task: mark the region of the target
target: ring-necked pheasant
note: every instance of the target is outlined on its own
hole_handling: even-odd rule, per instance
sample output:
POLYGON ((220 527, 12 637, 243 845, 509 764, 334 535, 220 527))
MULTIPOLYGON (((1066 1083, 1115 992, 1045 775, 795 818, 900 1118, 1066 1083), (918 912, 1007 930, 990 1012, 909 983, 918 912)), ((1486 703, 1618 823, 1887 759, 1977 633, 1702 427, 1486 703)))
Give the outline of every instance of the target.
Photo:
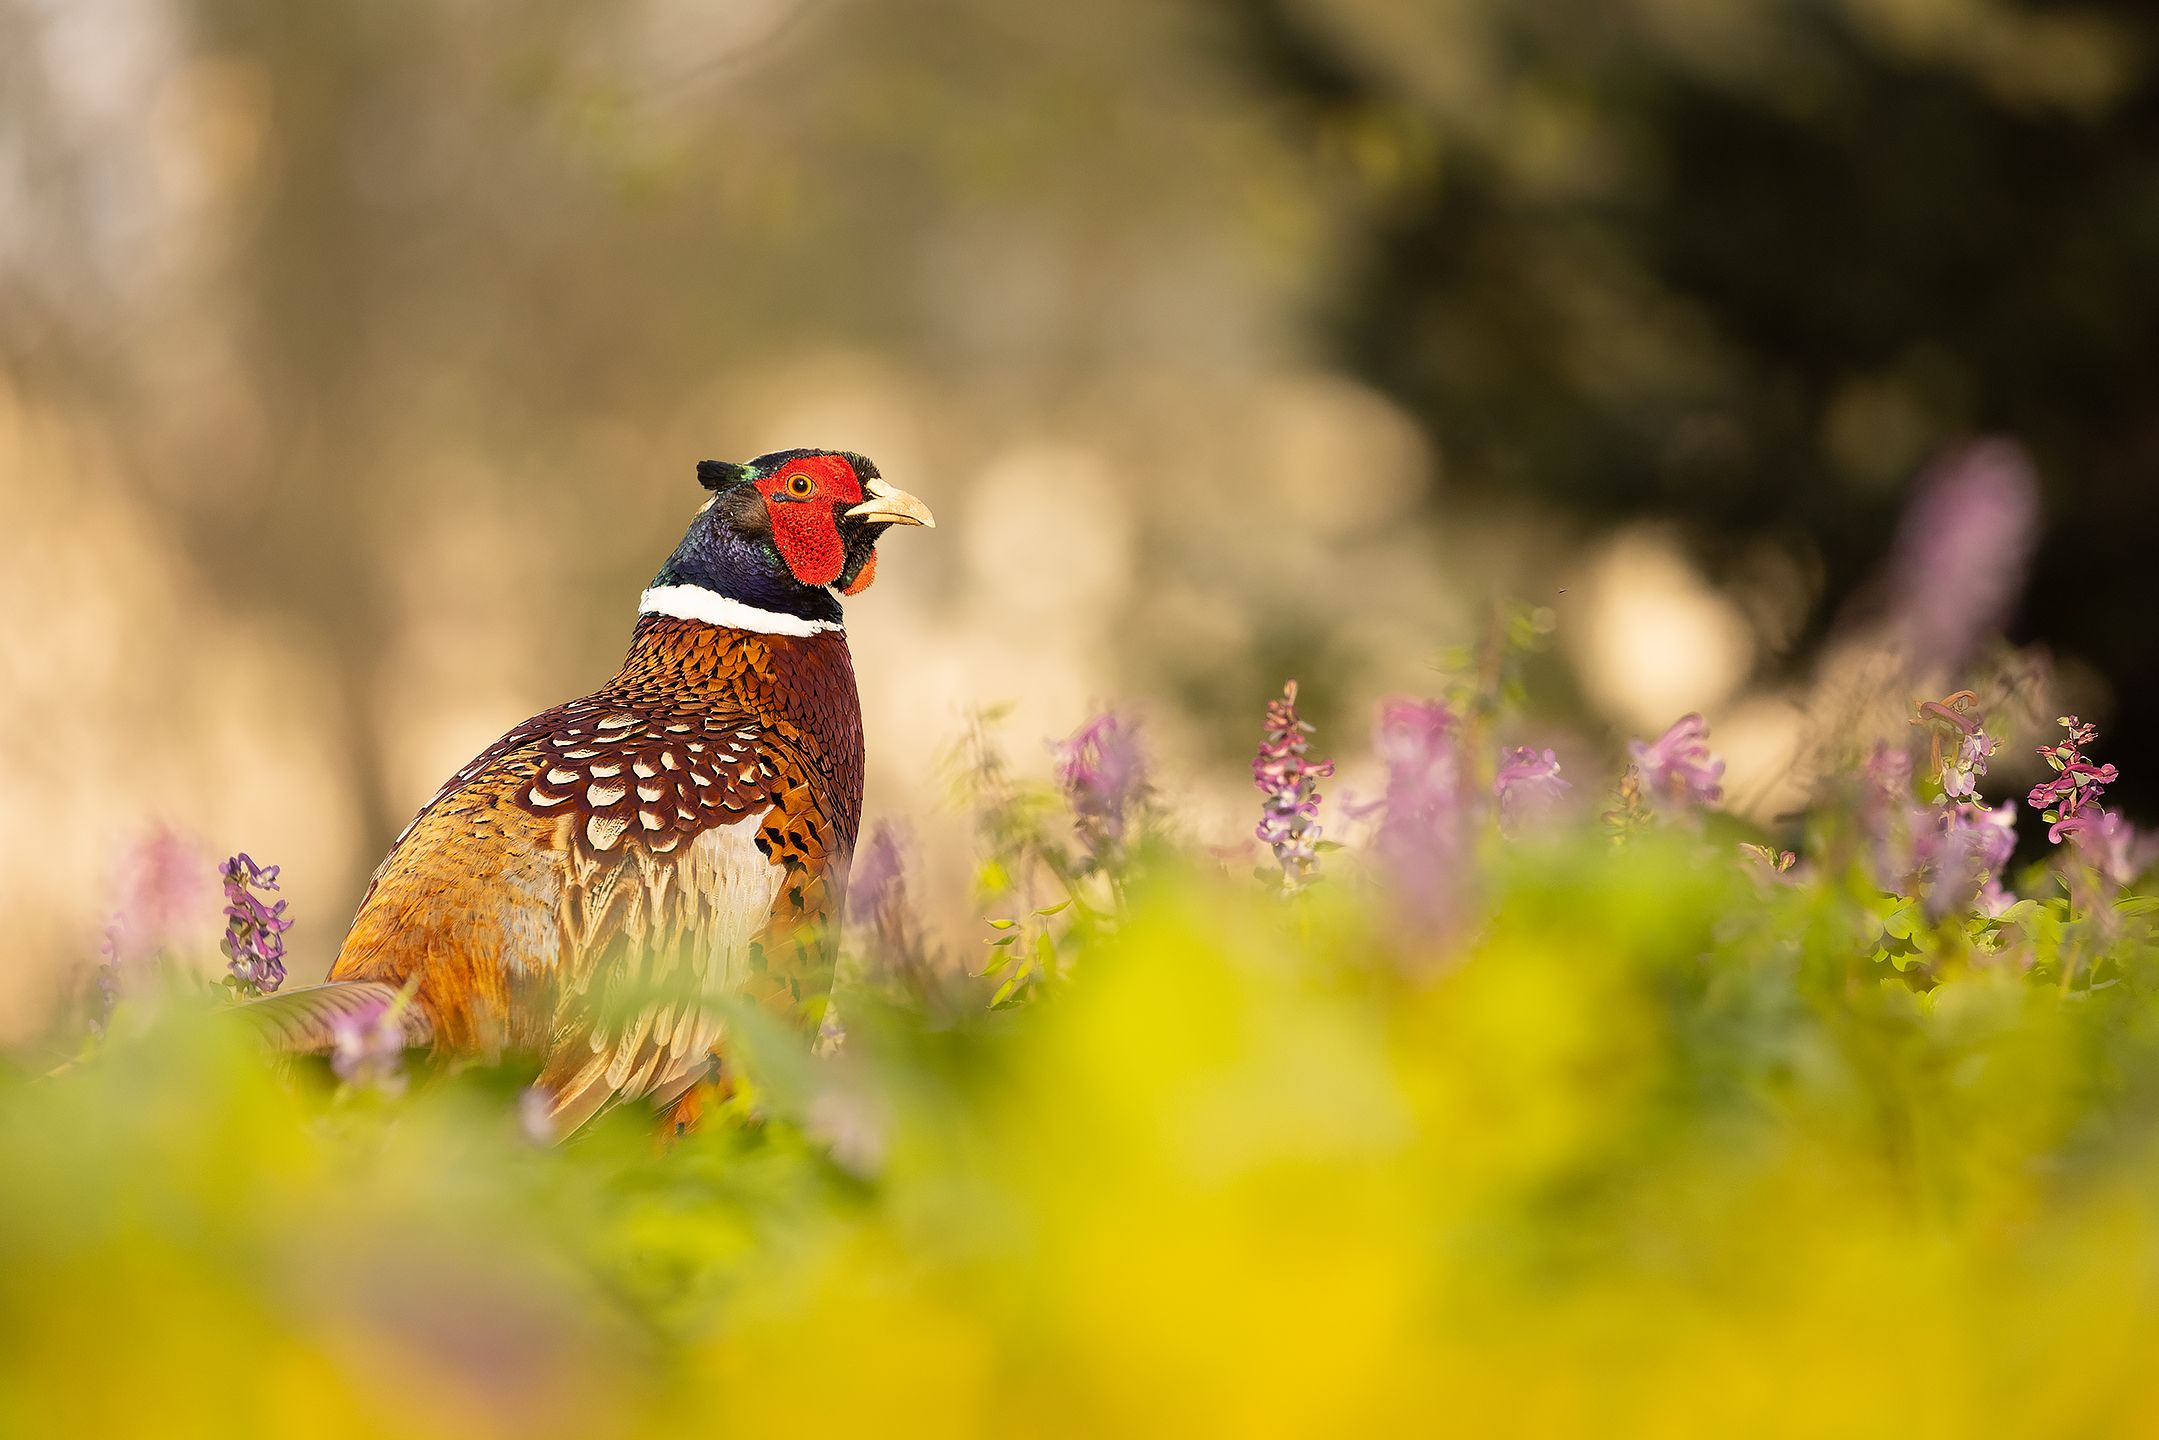
POLYGON ((287 1048, 326 1049, 337 1025, 397 1004, 408 1042, 463 1054, 544 1056, 539 1082, 557 1134, 574 1129, 607 1103, 642 1098, 664 1107, 708 1074, 723 1027, 714 999, 743 995, 805 1026, 814 1026, 830 988, 833 949, 861 807, 864 755, 859 703, 838 600, 872 582, 878 538, 892 525, 934 525, 930 510, 852 453, 789 450, 740 464, 701 462, 698 479, 713 493, 641 599, 629 655, 606 686, 519 724, 451 778, 397 839, 373 879, 325 984, 260 1001, 261 1018, 287 1048))

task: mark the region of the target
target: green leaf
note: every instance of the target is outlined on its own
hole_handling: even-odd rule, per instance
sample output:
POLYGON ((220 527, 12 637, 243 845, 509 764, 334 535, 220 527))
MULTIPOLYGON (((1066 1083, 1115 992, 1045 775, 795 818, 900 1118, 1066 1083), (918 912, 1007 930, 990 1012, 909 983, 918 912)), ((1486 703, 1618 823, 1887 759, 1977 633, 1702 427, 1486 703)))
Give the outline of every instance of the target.
POLYGON ((1885 933, 1876 948, 1880 957, 1887 960, 1900 971, 1907 970, 1917 963, 1921 952, 1919 946, 1907 938, 1885 933))
POLYGON ((1000 1007, 1012 999, 1031 974, 1033 970, 1032 962, 1023 960, 993 994, 990 1003, 992 1008, 1000 1007))

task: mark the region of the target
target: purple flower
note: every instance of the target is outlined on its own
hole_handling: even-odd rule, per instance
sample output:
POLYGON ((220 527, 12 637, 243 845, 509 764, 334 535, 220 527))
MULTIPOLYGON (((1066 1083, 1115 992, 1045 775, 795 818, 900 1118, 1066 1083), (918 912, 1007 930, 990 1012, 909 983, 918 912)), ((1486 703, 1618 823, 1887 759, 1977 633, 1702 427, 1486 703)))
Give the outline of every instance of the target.
POLYGON ((900 830, 886 820, 878 820, 846 886, 846 912, 853 922, 870 929, 870 953, 885 964, 895 963, 907 946, 910 913, 907 907, 907 862, 902 855, 900 830))
POLYGON ((1977 783, 1997 745, 1986 736, 1974 692, 1960 691, 1938 701, 1921 702, 1912 723, 1929 728, 1928 778, 1938 783, 1942 792, 1927 803, 1916 803, 1912 791, 1912 764, 1908 755, 1879 742, 1865 768, 1868 784, 1860 815, 1873 846, 1876 877, 1883 889, 1918 898, 1928 921, 1936 923, 1977 906, 1982 914, 1998 917, 2013 901, 1999 881, 2015 845, 2014 810, 1989 808, 1979 797, 1977 783))
POLYGON ((1333 774, 1333 762, 1308 759, 1310 725, 1300 719, 1295 706, 1298 685, 1293 680, 1286 684, 1282 698, 1270 702, 1266 715, 1264 737, 1253 762, 1253 782, 1263 795, 1262 816, 1254 834, 1271 847, 1283 871, 1285 890, 1295 890, 1308 881, 1317 865, 1316 847, 1322 832, 1318 820, 1321 797, 1316 785, 1333 774))
POLYGON ((1708 727, 1700 714, 1690 713, 1676 722, 1654 742, 1630 741, 1630 753, 1641 790, 1652 807, 1669 814, 1683 813, 1720 802, 1722 796, 1721 779, 1725 766, 1722 760, 1713 756, 1708 747, 1708 727))
POLYGON ((161 957, 199 947, 207 950, 216 912, 209 860, 192 840, 168 826, 150 829, 127 850, 118 869, 116 905, 100 946, 104 960, 96 974, 98 994, 92 1024, 101 1028, 115 1003, 161 957))
POLYGON ((1912 758, 1906 750, 1892 747, 1885 741, 1878 740, 1861 770, 1870 791, 1876 798, 1905 802, 1910 800, 1913 769, 1912 758))
POLYGON ((1465 834, 1458 722, 1451 710, 1441 702, 1394 700, 1382 705, 1375 746, 1387 774, 1375 850, 1390 876, 1396 895, 1414 920, 1427 926, 1442 923, 1450 912, 1464 867, 1465 834))
POLYGON ((1946 798, 1969 800, 1975 798, 1977 778, 1986 774, 1988 760, 1997 746, 1981 729, 1960 737, 1951 754, 1944 759, 1940 780, 1946 798))
POLYGON ((1935 922, 1984 901, 1990 914, 1998 914, 2008 903, 1998 884, 1999 871, 2007 863, 2015 844, 2013 812, 2006 808, 1998 810, 1971 803, 1949 803, 1936 808, 1915 839, 1915 853, 1923 908, 1929 920, 1935 922))
POLYGON ((1911 657, 1933 668, 1954 673, 1969 659, 1978 642, 2001 627, 2022 587, 2038 515, 2038 486, 2031 460, 2020 446, 2003 438, 1980 441, 1945 456, 1922 477, 1899 529, 1892 566, 1891 614, 1911 657))
POLYGON ((1902 892, 1918 868, 1916 849, 1919 833, 1934 822, 1932 809, 1916 804, 1913 789, 1913 762, 1910 753, 1879 740, 1862 767, 1862 783, 1855 812, 1861 833, 1866 839, 1873 880, 1885 892, 1902 892))
POLYGON ((2147 836, 2140 834, 2119 813, 2091 808, 2057 822, 2050 832, 2058 841, 2068 839, 2105 882, 2118 889, 2136 880, 2151 863, 2152 847, 2147 836))
POLYGON ((848 911, 856 925, 867 932, 865 952, 876 972, 918 985, 926 983, 934 970, 910 905, 905 878, 905 832, 889 822, 879 821, 854 866, 849 885, 848 911))
POLYGON ((1974 692, 1963 689, 1939 701, 1921 701, 1911 724, 1929 728, 1929 777, 1937 782, 1947 800, 1977 800, 1977 778, 1986 775, 1990 758, 1998 746, 1985 732, 1974 692))
POLYGON ((379 1002, 353 1014, 339 1016, 332 1024, 331 1069, 345 1085, 397 1095, 405 1086, 401 1060, 407 1043, 401 1017, 406 1000, 402 995, 394 1000, 379 1002))
POLYGON ((259 866, 245 852, 231 857, 219 869, 225 889, 227 927, 221 947, 228 960, 233 981, 244 992, 258 995, 276 992, 285 977, 283 933, 294 923, 286 915, 287 902, 282 899, 270 906, 255 892, 278 892, 280 866, 259 866))
POLYGON ((874 924, 906 903, 904 868, 898 831, 890 822, 880 821, 873 827, 869 841, 852 867, 849 884, 848 910, 851 918, 858 922, 874 924))
POLYGON ((2032 788, 2026 803, 2043 812, 2042 818, 2050 822, 2049 839, 2055 843, 2083 828, 2071 824, 2082 816, 2104 814, 2101 802, 2105 789, 2119 778, 2115 765, 2094 765, 2083 752, 2096 738, 2097 728, 2068 715, 2057 720, 2068 732, 2062 743, 2037 749, 2056 774, 2032 788))
POLYGON ((1087 721, 1054 748, 1057 780, 1072 810, 1083 839, 1098 863, 1124 838, 1131 809, 1147 794, 1146 767, 1135 726, 1115 711, 1106 711, 1087 721))
POLYGON ((1561 775, 1555 752, 1549 748, 1539 752, 1529 747, 1518 747, 1509 751, 1500 763, 1493 782, 1501 829, 1511 836, 1549 819, 1559 811, 1572 787, 1561 775))

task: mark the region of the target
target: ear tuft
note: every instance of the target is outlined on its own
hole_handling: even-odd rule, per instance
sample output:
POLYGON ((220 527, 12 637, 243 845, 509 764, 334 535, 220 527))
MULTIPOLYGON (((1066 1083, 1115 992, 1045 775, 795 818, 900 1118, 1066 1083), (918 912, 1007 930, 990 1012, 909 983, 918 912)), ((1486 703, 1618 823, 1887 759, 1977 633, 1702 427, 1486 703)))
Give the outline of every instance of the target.
POLYGON ((697 470, 699 482, 704 488, 716 492, 746 480, 750 474, 748 468, 735 463, 715 460, 698 461, 697 470))

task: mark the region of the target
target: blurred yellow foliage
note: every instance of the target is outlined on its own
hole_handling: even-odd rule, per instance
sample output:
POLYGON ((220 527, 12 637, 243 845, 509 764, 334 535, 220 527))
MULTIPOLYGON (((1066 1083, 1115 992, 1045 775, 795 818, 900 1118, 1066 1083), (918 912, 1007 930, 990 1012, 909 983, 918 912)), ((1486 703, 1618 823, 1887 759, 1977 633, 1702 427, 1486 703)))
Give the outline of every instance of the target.
POLYGON ((1 1234, 0 1432, 26 1434, 474 1434, 719 1433, 1885 1435, 2141 1433, 2159 1418, 2159 1386, 2141 1360, 2159 1289, 2150 1088, 2159 1077, 2159 1030, 2130 980, 2072 998, 1980 966, 1919 997, 1836 957, 1865 923, 1831 882, 1763 886, 1690 843, 1518 850, 1492 874, 1488 925, 1448 960, 1376 927, 1353 887, 1321 887, 1297 906, 1199 874, 1159 878, 1065 988, 1020 1009, 937 1023, 859 995, 847 1046, 818 1064, 749 1062, 757 1101, 666 1147, 629 1114, 553 1151, 521 1139, 503 1081, 474 1073, 421 1086, 397 1106, 273 1075, 210 1015, 178 1016, 55 1077, 0 1088, 1 1234), (840 1115, 855 1143, 825 1152, 840 1115))

